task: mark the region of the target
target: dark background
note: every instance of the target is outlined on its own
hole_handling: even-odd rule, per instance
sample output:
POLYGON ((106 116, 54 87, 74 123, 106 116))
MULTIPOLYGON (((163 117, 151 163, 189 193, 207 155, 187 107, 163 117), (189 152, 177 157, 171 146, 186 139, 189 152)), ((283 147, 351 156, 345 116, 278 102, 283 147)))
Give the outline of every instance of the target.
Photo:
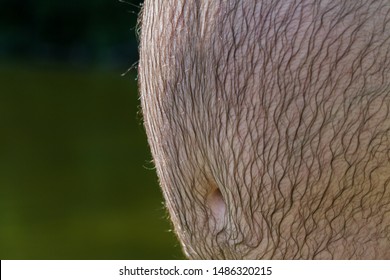
POLYGON ((70 1, 16 0, 0 0, 0 259, 183 259, 180 247, 173 233, 162 203, 163 199, 158 185, 142 123, 138 99, 136 65, 138 58, 137 50, 136 23, 141 1, 95 0, 70 1))

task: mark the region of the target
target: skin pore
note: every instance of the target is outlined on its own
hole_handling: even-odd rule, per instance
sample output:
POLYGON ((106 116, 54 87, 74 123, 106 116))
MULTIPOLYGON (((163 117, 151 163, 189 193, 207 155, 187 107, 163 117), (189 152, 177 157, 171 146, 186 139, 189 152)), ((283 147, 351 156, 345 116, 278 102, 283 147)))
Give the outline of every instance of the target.
POLYGON ((390 11, 389 1, 317 1, 313 0, 283 1, 250 1, 228 0, 206 1, 186 0, 146 1, 141 16, 139 78, 140 92, 145 128, 167 207, 177 235, 187 256, 193 259, 390 259, 390 11))

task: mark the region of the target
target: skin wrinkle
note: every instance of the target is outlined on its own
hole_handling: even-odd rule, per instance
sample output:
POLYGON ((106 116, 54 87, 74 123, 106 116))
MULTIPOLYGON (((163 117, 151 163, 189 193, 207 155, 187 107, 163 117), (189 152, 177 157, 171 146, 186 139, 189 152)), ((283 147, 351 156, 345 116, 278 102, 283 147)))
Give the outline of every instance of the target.
POLYGON ((141 101, 146 131, 167 207, 177 235, 187 256, 194 259, 390 259, 390 110, 390 4, 384 0, 356 1, 317 1, 313 0, 269 1, 250 1, 228 0, 208 1, 182 0, 146 1, 141 16, 139 79, 141 101), (226 211, 214 210, 208 199, 217 187, 226 211))

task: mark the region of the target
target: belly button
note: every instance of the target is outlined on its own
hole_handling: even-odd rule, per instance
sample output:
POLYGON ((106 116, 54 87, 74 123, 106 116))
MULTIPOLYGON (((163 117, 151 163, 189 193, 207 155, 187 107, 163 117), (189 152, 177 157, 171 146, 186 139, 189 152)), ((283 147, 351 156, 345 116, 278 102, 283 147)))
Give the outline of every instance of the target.
POLYGON ((211 189, 208 194, 207 199, 207 204, 210 209, 212 215, 216 221, 218 229, 223 224, 225 216, 226 208, 226 204, 223 196, 219 188, 214 184, 211 184, 211 189))

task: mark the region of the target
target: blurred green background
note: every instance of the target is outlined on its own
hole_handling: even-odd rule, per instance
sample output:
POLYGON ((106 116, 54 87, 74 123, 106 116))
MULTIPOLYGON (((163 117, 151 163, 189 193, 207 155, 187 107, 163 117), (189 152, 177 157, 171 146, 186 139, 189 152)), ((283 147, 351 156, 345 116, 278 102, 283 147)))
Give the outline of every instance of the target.
POLYGON ((169 223, 153 166, 140 114, 135 67, 127 71, 138 60, 136 32, 135 27, 140 6, 142 1, 94 0, 72 1, 15 0, 0 0, 0 259, 182 259, 183 255, 169 223))

